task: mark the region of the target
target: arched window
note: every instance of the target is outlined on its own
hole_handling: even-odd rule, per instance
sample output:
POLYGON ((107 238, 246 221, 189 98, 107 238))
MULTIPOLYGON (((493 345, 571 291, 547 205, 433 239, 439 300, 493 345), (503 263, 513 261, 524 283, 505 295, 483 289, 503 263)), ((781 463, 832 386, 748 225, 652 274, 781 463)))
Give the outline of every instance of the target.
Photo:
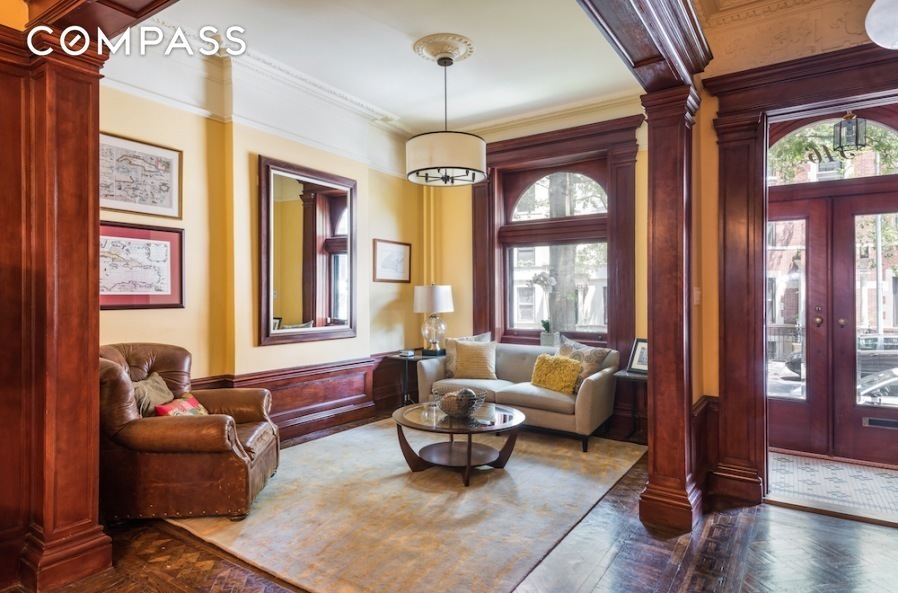
POLYGON ((556 172, 541 178, 528 187, 519 198, 509 221, 520 221, 603 213, 607 213, 607 194, 600 184, 586 175, 570 172, 556 172))
POLYGON ((543 329, 547 322, 552 331, 598 336, 607 333, 608 313, 608 259, 607 236, 604 232, 608 208, 608 196, 601 184, 587 175, 570 171, 557 171, 539 178, 520 193, 499 235, 506 258, 506 331, 512 334, 543 329))
POLYGON ((833 126, 841 120, 837 118, 829 118, 811 123, 789 133, 774 143, 768 151, 768 186, 775 186, 802 183, 876 176, 898 173, 898 132, 887 126, 868 119, 866 125, 867 146, 859 151, 840 152, 833 149, 833 126))

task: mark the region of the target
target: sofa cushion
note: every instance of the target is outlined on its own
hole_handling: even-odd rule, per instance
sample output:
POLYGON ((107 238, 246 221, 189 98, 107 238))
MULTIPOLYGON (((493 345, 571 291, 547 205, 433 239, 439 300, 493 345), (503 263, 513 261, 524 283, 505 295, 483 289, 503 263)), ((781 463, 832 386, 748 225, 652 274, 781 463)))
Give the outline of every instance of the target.
POLYGON ((574 391, 578 391, 583 381, 603 368, 603 364, 607 356, 611 351, 610 349, 593 347, 571 340, 563 337, 563 341, 556 355, 563 356, 577 360, 580 364, 580 370, 574 391))
POLYGON ((495 399, 496 403, 544 410, 552 412, 574 415, 576 396, 550 390, 545 388, 536 386, 529 382, 515 384, 495 392, 495 399))
POLYGON ((531 383, 536 386, 563 393, 573 393, 579 377, 581 365, 577 360, 563 356, 554 356, 547 354, 541 354, 537 359, 532 376, 531 383))
POLYGON ((558 348, 517 344, 499 343, 496 349, 496 377, 516 383, 530 382, 534 366, 539 355, 545 353, 555 355, 558 348))
POLYGON ((162 377, 157 373, 153 372, 145 380, 133 382, 134 395, 138 408, 139 413, 143 417, 156 416, 155 406, 164 404, 173 400, 175 396, 168 387, 162 377))
POLYGON ((433 383, 433 388, 451 386, 480 388, 486 390, 486 401, 496 403, 495 396, 496 391, 512 386, 512 382, 499 379, 494 380, 476 379, 463 379, 455 378, 451 380, 447 379, 437 381, 433 383))
POLYGON ((275 433, 271 425, 267 422, 254 422, 248 423, 237 424, 236 429, 237 437, 244 449, 251 459, 255 459, 257 454, 267 449, 270 442, 275 438, 275 433))
POLYGON ((459 378, 482 379, 496 379, 495 368, 495 358, 496 342, 483 343, 477 342, 458 342, 456 346, 457 350, 457 364, 455 377, 459 378))
POLYGON ((457 351, 456 346, 458 342, 468 341, 481 342, 489 342, 491 338, 491 333, 487 332, 478 335, 458 338, 450 338, 445 341, 445 348, 446 352, 445 361, 445 377, 450 378, 455 376, 457 364, 457 351))

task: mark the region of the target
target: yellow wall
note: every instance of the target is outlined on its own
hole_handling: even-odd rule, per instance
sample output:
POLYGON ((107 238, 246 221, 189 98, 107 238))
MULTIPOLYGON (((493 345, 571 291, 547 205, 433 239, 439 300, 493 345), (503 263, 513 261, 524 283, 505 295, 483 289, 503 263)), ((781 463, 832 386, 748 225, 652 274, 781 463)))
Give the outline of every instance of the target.
POLYGON ((224 266, 219 256, 225 249, 224 239, 225 229, 223 216, 225 177, 219 150, 224 138, 224 126, 217 122, 101 86, 100 124, 103 132, 182 150, 182 220, 152 216, 128 214, 102 210, 101 220, 135 223, 184 229, 185 308, 102 311, 100 315, 100 338, 102 344, 135 341, 174 343, 184 346, 193 353, 193 375, 199 377, 226 372, 223 322, 225 318, 224 304, 219 295, 224 286, 224 266))
MULTIPOLYGON (((472 195, 470 185, 464 187, 431 189, 425 192, 425 234, 432 246, 433 258, 426 263, 424 281, 451 285, 454 307, 454 312, 441 314, 447 325, 447 337, 470 336, 473 332, 473 313, 474 309, 472 280, 473 275, 472 195)), ((423 314, 419 322, 423 322, 423 314)))
POLYGON ((290 201, 274 201, 274 212, 273 263, 273 276, 272 285, 275 295, 272 308, 274 317, 281 317, 283 325, 299 324, 309 320, 303 319, 302 267, 303 263, 303 203, 298 197, 290 201))
POLYGON ((242 125, 218 122, 101 86, 101 129, 106 132, 183 151, 183 220, 102 211, 103 220, 130 222, 185 229, 185 309, 101 311, 101 343, 152 341, 182 345, 192 352, 194 378, 220 374, 237 374, 345 360, 420 345, 418 316, 412 312, 413 286, 421 282, 423 264, 421 188, 403 179, 369 169, 365 164, 242 125), (356 338, 262 347, 258 347, 258 154, 357 180, 356 338), (407 284, 372 283, 372 237, 412 243, 412 281, 407 284))
POLYGON ((4 25, 19 30, 24 30, 28 19, 28 8, 26 3, 22 0, 0 0, 0 25, 4 25))
POLYGON ((648 166, 649 158, 647 150, 641 150, 637 153, 636 172, 635 233, 635 337, 647 338, 648 329, 647 310, 647 255, 648 239, 647 235, 648 179, 648 166))
MULTIPOLYGON (((371 353, 382 353, 404 348, 414 348, 422 345, 420 326, 423 320, 413 310, 414 286, 425 283, 423 272, 426 258, 423 240, 423 227, 421 223, 423 214, 422 188, 407 181, 378 171, 371 171, 369 177, 369 196, 371 204, 368 220, 371 239, 383 239, 411 244, 411 283, 373 282, 373 272, 360 276, 361 281, 370 283, 370 299, 371 353)), ((371 251, 365 250, 367 262, 373 261, 371 251)))

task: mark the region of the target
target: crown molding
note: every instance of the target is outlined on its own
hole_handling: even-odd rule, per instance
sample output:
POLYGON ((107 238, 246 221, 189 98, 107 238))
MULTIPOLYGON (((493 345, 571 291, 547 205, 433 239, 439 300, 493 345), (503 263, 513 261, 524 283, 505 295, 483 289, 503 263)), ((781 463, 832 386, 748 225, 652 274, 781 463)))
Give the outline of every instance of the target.
MULTIPOLYGON (((465 127, 460 130, 484 136, 502 135, 509 138, 509 133, 524 128, 540 128, 544 130, 551 130, 570 126, 569 122, 562 122, 565 120, 585 118, 594 121, 619 117, 624 114, 643 114, 643 108, 640 101, 640 95, 627 93, 608 97, 598 101, 583 101, 521 115, 497 119, 478 125, 465 127)), ((533 133, 526 130, 527 135, 533 133)))

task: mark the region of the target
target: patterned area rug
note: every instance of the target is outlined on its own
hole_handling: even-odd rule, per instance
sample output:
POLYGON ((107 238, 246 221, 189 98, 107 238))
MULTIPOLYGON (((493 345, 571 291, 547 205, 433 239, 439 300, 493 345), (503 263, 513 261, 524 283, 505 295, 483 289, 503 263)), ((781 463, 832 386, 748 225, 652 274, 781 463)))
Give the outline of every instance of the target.
POLYGON ((891 515, 898 518, 898 471, 845 463, 832 460, 798 456, 777 452, 770 452, 769 457, 770 466, 771 494, 778 497, 814 501, 845 508, 847 513, 852 509, 864 510, 869 513, 891 515))
MULTIPOLYGON (((197 536, 282 579, 315 593, 402 591, 406 593, 429 592, 499 593, 511 591, 646 451, 645 446, 594 438, 584 455, 577 440, 549 434, 520 431, 513 455, 504 469, 475 469, 469 487, 464 488, 460 472, 437 467, 412 474, 399 450, 394 421, 384 420, 283 450, 279 471, 258 497, 247 519, 234 523, 225 518, 202 518, 170 521, 197 536)), ((446 438, 407 429, 406 434, 414 449, 446 438)), ((474 439, 500 448, 506 436, 485 435, 474 439)))

